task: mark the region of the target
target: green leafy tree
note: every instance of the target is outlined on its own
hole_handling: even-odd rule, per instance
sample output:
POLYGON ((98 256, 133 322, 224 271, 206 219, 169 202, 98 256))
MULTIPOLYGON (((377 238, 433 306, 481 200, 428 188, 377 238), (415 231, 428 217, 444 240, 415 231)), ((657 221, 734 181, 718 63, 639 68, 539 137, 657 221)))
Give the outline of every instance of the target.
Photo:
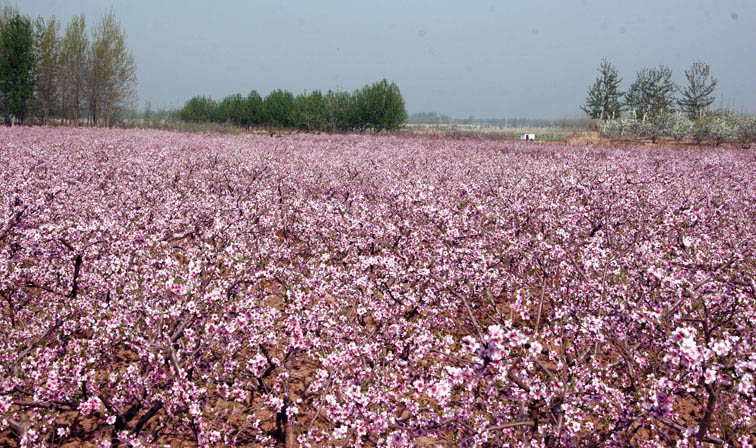
POLYGON ((58 80, 60 69, 60 24, 54 16, 46 22, 40 17, 35 23, 35 30, 37 62, 37 86, 37 93, 43 124, 47 124, 51 113, 56 107, 58 99, 58 80))
POLYGON ((234 94, 225 97, 218 105, 218 115, 215 121, 233 124, 238 126, 245 125, 245 99, 239 94, 234 94))
POLYGON ((248 115, 248 104, 245 97, 240 94, 233 94, 230 99, 230 122, 238 126, 243 126, 245 127, 250 125, 248 115))
POLYGON ((13 6, 7 4, 3 4, 2 11, 0 14, 0 33, 2 30, 3 26, 12 20, 15 16, 19 14, 19 12, 17 8, 13 6))
POLYGON ((587 95, 585 105, 580 108, 592 118, 609 119, 619 118, 622 108, 621 98, 623 94, 619 89, 622 80, 618 75, 616 68, 607 60, 603 59, 598 69, 599 75, 589 89, 587 95))
POLYGON ((257 126, 263 124, 263 100, 257 91, 251 89, 245 100, 243 126, 257 126))
POLYGON ((385 78, 369 86, 365 85, 357 96, 358 105, 361 117, 358 129, 372 128, 376 132, 383 130, 396 130, 406 123, 407 117, 407 113, 405 103, 398 86, 393 82, 389 83, 385 78))
POLYGON ((701 116, 715 100, 713 93, 717 84, 717 80, 710 75, 710 66, 702 62, 695 62, 691 66, 685 73, 688 84, 681 92, 682 98, 677 101, 681 110, 686 113, 692 118, 696 118, 701 116))
POLYGON ((179 114, 181 120, 188 122, 209 122, 214 121, 215 116, 217 115, 216 111, 217 107, 216 103, 211 98, 203 96, 195 96, 186 102, 179 114))
POLYGON ((295 99, 295 124, 298 128, 309 131, 318 130, 326 130, 328 125, 327 112, 327 107, 324 96, 318 89, 309 94, 305 93, 298 95, 295 99))
POLYGON ((263 110, 264 122, 270 126, 277 127, 291 127, 294 123, 294 117, 295 97, 291 92, 278 89, 272 92, 266 96, 263 102, 263 110))
POLYGON ((17 14, 3 26, 0 36, 0 91, 2 92, 4 109, 11 117, 12 122, 16 119, 23 122, 28 114, 33 98, 35 87, 35 68, 36 60, 34 52, 34 38, 31 21, 26 17, 17 14))
POLYGON ((294 96, 291 92, 278 89, 272 92, 263 99, 253 89, 246 98, 238 94, 228 96, 218 103, 207 97, 197 96, 187 101, 178 114, 181 120, 189 122, 227 122, 242 126, 251 126, 264 124, 271 127, 295 127, 309 131, 338 131, 345 132, 370 128, 376 131, 399 129, 407 120, 406 106, 397 85, 384 79, 353 93, 341 91, 329 91, 325 95, 319 90, 294 96))
POLYGON ((670 68, 661 64, 660 66, 652 68, 644 68, 639 71, 635 80, 625 95, 625 103, 630 109, 634 110, 636 114, 643 121, 648 117, 653 117, 673 110, 673 105, 675 102, 674 94, 677 89, 676 85, 671 79, 672 73, 670 68))
POLYGON ((357 127, 358 116, 356 97, 355 95, 345 91, 333 91, 329 90, 324 97, 326 108, 327 130, 337 130, 343 132, 347 132, 353 130, 357 127))
POLYGON ((219 123, 225 123, 230 121, 230 104, 231 98, 228 96, 222 99, 218 102, 216 104, 215 112, 212 117, 211 121, 219 123))
MULTIPOLYGON (((14 18, 20 13, 17 8, 13 6, 7 4, 3 4, 0 13, 0 35, 4 27, 14 18)), ((0 57, 2 57, 1 48, 0 50, 0 57)))
POLYGON ((382 95, 382 104, 379 123, 378 124, 380 129, 392 130, 396 130, 400 128, 406 123, 408 114, 407 115, 406 105, 400 90, 398 86, 393 82, 389 83, 385 78, 377 84, 382 95))
POLYGON ((293 126, 299 129, 309 130, 310 126, 309 119, 309 115, 306 110, 307 106, 307 100, 308 94, 305 92, 295 96, 294 101, 293 126))
POLYGON ((362 89, 356 90, 352 93, 353 101, 354 101, 352 113, 350 117, 351 121, 352 129, 361 132, 370 127, 371 121, 371 117, 368 105, 368 98, 370 94, 370 86, 366 85, 362 89))

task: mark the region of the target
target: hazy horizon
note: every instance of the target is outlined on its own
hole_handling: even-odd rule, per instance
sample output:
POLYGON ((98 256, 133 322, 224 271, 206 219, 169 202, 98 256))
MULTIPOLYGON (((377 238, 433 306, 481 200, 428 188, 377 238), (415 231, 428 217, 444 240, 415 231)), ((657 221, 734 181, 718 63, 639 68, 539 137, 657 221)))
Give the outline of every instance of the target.
POLYGON ((579 116, 588 85, 594 81, 598 64, 604 56, 617 66, 626 89, 641 67, 665 64, 672 68, 675 82, 684 83, 684 70, 697 60, 708 62, 718 82, 714 107, 725 106, 738 111, 756 112, 756 90, 752 79, 756 70, 756 3, 747 1, 640 1, 632 2, 584 0, 574 5, 550 0, 518 3, 426 1, 409 4, 393 1, 377 3, 329 2, 327 7, 313 1, 297 1, 284 4, 272 1, 248 2, 233 1, 214 7, 195 1, 180 2, 27 0, 23 2, 4 2, 33 17, 54 15, 62 21, 61 32, 72 16, 84 12, 89 29, 111 6, 126 31, 137 65, 139 109, 149 100, 154 108, 177 108, 194 95, 207 95, 217 99, 232 93, 246 93, 253 88, 263 95, 279 87, 294 92, 335 89, 352 90, 382 78, 396 82, 404 95, 409 113, 435 112, 456 117, 500 118, 514 117, 554 119, 579 116))

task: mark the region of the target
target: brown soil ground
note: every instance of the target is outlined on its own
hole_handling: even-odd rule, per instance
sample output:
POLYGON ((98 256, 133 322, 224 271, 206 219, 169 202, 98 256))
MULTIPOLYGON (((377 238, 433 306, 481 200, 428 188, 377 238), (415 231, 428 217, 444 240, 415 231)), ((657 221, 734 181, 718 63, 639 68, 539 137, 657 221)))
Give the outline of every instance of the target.
MULTIPOLYGON (((686 139, 679 141, 670 138, 658 139, 655 143, 649 138, 626 138, 616 139, 600 136, 597 131, 584 131, 574 133, 568 137, 565 143, 573 145, 587 145, 596 147, 619 148, 641 147, 656 148, 676 148, 680 149, 701 148, 710 148, 715 146, 709 143, 698 144, 692 139, 686 139)), ((734 143, 724 143, 717 148, 724 149, 745 149, 742 144, 734 143)), ((751 149, 755 146, 751 144, 751 149)))

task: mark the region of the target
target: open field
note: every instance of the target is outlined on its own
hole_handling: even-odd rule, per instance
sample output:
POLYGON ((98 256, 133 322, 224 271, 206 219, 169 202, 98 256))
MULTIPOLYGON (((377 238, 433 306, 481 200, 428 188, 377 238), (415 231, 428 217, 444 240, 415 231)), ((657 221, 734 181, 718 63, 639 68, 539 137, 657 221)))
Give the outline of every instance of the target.
MULTIPOLYGON (((538 141, 559 142, 568 142, 589 135, 596 134, 581 128, 559 127, 507 127, 479 125, 455 124, 451 125, 439 124, 406 124, 401 129, 388 132, 383 130, 383 134, 418 137, 473 138, 503 141, 510 140, 519 140, 520 133, 536 133, 538 141)), ((273 135, 286 135, 304 132, 293 128, 272 128, 261 126, 243 127, 229 123, 195 123, 176 120, 147 120, 137 119, 124 122, 122 127, 129 128, 147 128, 170 131, 200 133, 273 135)), ((364 133, 373 134, 369 129, 364 133)), ((323 133, 315 130, 313 133, 318 134, 323 133)), ((608 143, 610 139, 602 139, 608 143)))
POLYGON ((756 421, 756 152, 722 149, 614 148, 423 137, 290 134, 286 136, 183 134, 162 131, 16 127, 0 129, 0 446, 497 446, 580 447, 753 446, 756 421))
POLYGON ((572 138, 578 137, 586 133, 586 128, 561 127, 557 126, 547 127, 508 127, 472 124, 407 124, 398 132, 403 135, 418 136, 428 136, 461 137, 497 140, 519 140, 520 134, 525 133, 535 133, 538 141, 559 142, 565 142, 572 138))

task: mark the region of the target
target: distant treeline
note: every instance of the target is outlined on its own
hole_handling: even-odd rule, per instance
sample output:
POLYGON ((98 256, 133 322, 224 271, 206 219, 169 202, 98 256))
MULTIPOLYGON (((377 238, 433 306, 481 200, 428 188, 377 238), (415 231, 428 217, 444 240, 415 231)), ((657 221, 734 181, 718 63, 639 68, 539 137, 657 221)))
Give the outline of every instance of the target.
POLYGON ((443 114, 439 114, 435 112, 420 112, 411 114, 408 118, 408 124, 452 124, 456 122, 456 120, 450 116, 443 114))
POLYGON ((179 115, 182 120, 188 122, 205 122, 228 123, 244 127, 263 126, 278 128, 295 128, 307 131, 338 131, 345 132, 371 129, 377 131, 399 129, 407 120, 406 106, 400 90, 395 83, 383 79, 354 92, 338 91, 329 91, 324 94, 318 90, 297 95, 285 90, 274 90, 263 99, 254 89, 246 96, 239 94, 230 95, 219 101, 203 96, 196 96, 186 102, 179 115))
POLYGON ((474 117, 462 118, 454 118, 448 115, 431 112, 419 112, 411 114, 407 121, 410 124, 435 125, 478 125, 502 127, 552 127, 585 128, 589 123, 581 119, 565 119, 555 120, 526 118, 522 117, 498 118, 478 118, 474 117))

